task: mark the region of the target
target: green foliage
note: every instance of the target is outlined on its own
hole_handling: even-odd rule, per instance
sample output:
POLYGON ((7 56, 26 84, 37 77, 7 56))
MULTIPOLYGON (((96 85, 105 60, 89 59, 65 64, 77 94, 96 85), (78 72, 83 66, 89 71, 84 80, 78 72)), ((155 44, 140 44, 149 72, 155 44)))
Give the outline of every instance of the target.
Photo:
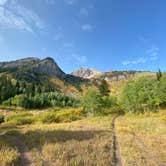
POLYGON ((4 115, 0 113, 0 123, 3 123, 4 121, 4 115))
POLYGON ((33 116, 33 114, 28 112, 20 112, 18 113, 13 113, 8 115, 7 120, 10 121, 14 119, 20 117, 18 118, 27 117, 33 116))
POLYGON ((16 125, 21 125, 32 124, 34 121, 33 117, 19 117, 15 118, 11 121, 9 121, 16 125))
POLYGON ((82 119, 84 115, 82 108, 78 109, 72 109, 66 110, 55 112, 47 112, 40 115, 39 118, 43 123, 56 123, 65 122, 69 122, 82 119))
POLYGON ((131 81, 128 84, 123 91, 122 97, 121 98, 121 102, 124 109, 124 110, 134 112, 144 112, 149 110, 153 111, 157 110, 159 106, 164 105, 166 105, 166 77, 164 76, 165 77, 161 77, 160 80, 150 77, 144 77, 137 80, 131 81))
POLYGON ((83 105, 86 112, 92 114, 92 115, 96 115, 100 110, 102 106, 101 101, 101 96, 99 92, 95 90, 91 89, 89 89, 84 96, 83 101, 83 105))
POLYGON ((109 96, 110 91, 109 86, 106 80, 102 79, 99 87, 100 94, 103 96, 109 96))
POLYGON ((4 105, 9 105, 26 108, 32 108, 37 109, 35 108, 52 107, 77 107, 79 104, 79 100, 76 99, 68 96, 63 95, 65 94, 54 92, 49 92, 45 93, 36 94, 33 96, 25 94, 16 95, 16 96, 12 98, 7 100, 8 101, 3 102, 4 105))
POLYGON ((18 113, 15 113, 11 114, 7 117, 7 121, 11 122, 16 125, 21 125, 32 124, 34 121, 33 114, 26 112, 22 112, 18 113))
POLYGON ((156 74, 157 79, 159 82, 162 76, 162 73, 160 69, 159 69, 157 73, 156 74))
POLYGON ((102 103, 103 107, 107 108, 111 108, 118 105, 117 102, 117 97, 111 96, 106 96, 102 97, 102 103))

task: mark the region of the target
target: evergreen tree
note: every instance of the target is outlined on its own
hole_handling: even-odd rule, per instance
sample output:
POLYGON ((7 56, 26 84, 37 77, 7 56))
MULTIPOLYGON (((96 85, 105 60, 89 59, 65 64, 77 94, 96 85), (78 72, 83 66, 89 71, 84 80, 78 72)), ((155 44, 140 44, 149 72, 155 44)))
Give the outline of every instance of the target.
POLYGON ((102 79, 99 87, 100 94, 103 96, 109 96, 110 91, 109 86, 109 85, 106 80, 102 79))
POLYGON ((157 79, 159 82, 162 76, 162 73, 160 69, 159 69, 157 73, 156 72, 157 79))

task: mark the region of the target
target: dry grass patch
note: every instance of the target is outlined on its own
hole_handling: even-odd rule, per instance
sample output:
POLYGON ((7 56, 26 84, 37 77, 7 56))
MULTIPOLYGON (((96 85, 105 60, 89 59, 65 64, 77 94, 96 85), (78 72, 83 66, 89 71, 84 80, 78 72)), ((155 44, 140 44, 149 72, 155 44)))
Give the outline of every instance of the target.
POLYGON ((149 113, 142 115, 126 115, 123 117, 121 117, 117 120, 116 127, 118 135, 120 145, 120 149, 124 164, 128 166, 129 165, 144 165, 148 166, 159 165, 166 163, 166 156, 165 152, 166 146, 166 122, 164 118, 166 114, 165 110, 163 110, 157 113, 149 113))
MULTIPOLYGON (((6 128, 6 132, 3 133, 3 137, 13 139, 11 138, 16 138, 26 147, 27 151, 26 153, 31 154, 31 163, 38 166, 43 165, 54 166, 76 166, 98 165, 102 166, 109 165, 114 165, 114 161, 113 136, 111 125, 112 121, 112 116, 106 117, 88 118, 73 122, 69 123, 63 123, 55 124, 57 123, 47 124, 34 124, 21 126, 14 128, 6 128)), ((19 149, 16 145, 16 147, 19 152, 19 149)))
POLYGON ((6 166, 17 165, 20 157, 20 154, 16 148, 11 146, 9 142, 4 139, 0 139, 0 165, 2 166, 6 166))

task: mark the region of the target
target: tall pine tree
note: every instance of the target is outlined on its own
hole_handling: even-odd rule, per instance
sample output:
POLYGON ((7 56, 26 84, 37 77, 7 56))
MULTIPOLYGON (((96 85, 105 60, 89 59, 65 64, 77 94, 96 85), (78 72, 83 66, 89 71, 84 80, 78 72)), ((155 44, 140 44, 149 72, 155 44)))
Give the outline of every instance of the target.
POLYGON ((102 79, 99 87, 100 94, 103 96, 109 96, 110 92, 109 85, 105 79, 102 79))

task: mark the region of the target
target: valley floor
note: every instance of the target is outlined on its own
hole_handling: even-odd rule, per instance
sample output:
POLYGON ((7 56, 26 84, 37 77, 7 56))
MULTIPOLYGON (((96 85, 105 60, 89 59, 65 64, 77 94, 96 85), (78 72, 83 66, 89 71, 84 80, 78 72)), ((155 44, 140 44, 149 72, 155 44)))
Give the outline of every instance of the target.
POLYGON ((108 165, 114 165, 113 135, 111 123, 112 121, 112 115, 111 117, 95 118, 91 118, 78 121, 70 123, 58 124, 41 124, 21 126, 7 126, 1 127, 0 144, 1 147, 0 152, 0 166, 9 165, 14 162, 19 165, 33 165, 38 166, 42 165, 51 166, 65 166, 72 165, 70 166, 83 165, 99 165, 103 166, 108 165), (18 162, 18 157, 20 159, 18 162))
POLYGON ((116 165, 133 166, 151 166, 166 165, 166 155, 165 151, 166 147, 166 114, 164 110, 158 113, 153 113, 146 115, 130 115, 120 116, 112 115, 105 117, 87 118, 77 121, 69 123, 51 124, 34 124, 18 126, 1 124, 0 128, 0 166, 16 165, 51 166, 112 166, 116 165))
POLYGON ((142 115, 127 115, 119 117, 116 122, 116 129, 119 142, 120 152, 122 159, 123 165, 128 166, 166 166, 166 110, 164 110, 157 113, 150 113, 142 115))

